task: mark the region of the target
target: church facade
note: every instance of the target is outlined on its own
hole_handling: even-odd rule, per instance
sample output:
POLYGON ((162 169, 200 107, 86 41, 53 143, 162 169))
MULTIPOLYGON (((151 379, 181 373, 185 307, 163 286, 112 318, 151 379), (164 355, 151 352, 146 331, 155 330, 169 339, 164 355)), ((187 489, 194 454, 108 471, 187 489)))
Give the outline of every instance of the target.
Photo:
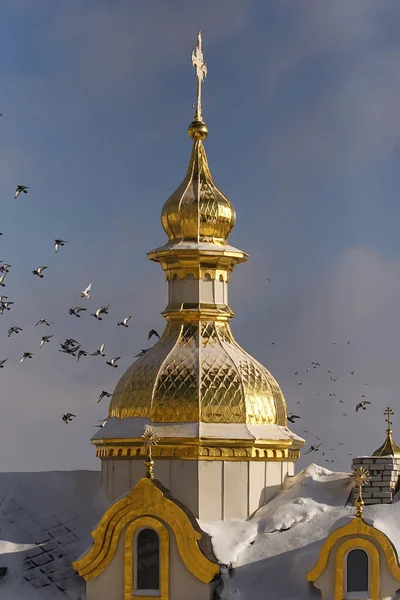
POLYGON ((234 315, 228 303, 229 284, 236 265, 247 261, 247 255, 227 242, 237 218, 232 204, 213 182, 203 142, 209 133, 202 116, 201 93, 206 71, 199 32, 197 47, 191 58, 197 74, 197 101, 195 117, 189 127, 192 149, 186 177, 162 207, 161 222, 169 241, 148 253, 148 257, 163 268, 168 286, 168 304, 163 313, 167 323, 161 339, 129 368, 118 383, 111 400, 107 422, 92 439, 101 463, 102 484, 110 504, 92 533, 93 545, 72 566, 86 582, 86 600, 120 600, 158 598, 170 600, 221 598, 318 598, 325 600, 387 600, 398 597, 400 574, 396 535, 391 535, 375 516, 364 515, 364 504, 392 504, 396 495, 398 460, 390 429, 377 457, 361 457, 354 462, 355 478, 340 477, 340 511, 333 500, 331 508, 315 497, 314 482, 330 487, 334 473, 314 466, 295 477, 295 463, 305 442, 288 428, 286 403, 280 387, 268 370, 237 344, 229 324, 234 315), (224 544, 224 536, 232 536, 231 548, 248 548, 246 557, 236 561, 224 544), (381 483, 374 493, 361 490, 370 479, 363 465, 373 471, 372 478, 381 483), (356 482, 356 514, 346 503, 356 482), (314 526, 293 537, 293 531, 314 519, 314 526), (279 564, 276 557, 291 554, 284 560, 279 564), (276 532, 283 537, 281 550, 276 532), (264 571, 257 571, 259 562, 264 564, 264 571), (299 485, 307 489, 305 497, 299 485))

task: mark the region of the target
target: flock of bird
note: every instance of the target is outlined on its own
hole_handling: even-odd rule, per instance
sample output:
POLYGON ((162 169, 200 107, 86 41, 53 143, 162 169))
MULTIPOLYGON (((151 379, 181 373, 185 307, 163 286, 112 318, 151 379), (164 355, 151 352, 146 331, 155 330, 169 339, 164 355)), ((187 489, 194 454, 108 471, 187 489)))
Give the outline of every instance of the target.
MULTIPOLYGON (((93 353, 83 349, 80 342, 72 338, 67 338, 60 344, 59 352, 75 357, 80 361, 83 357, 92 356, 106 357, 105 350, 106 344, 102 343, 93 353)), ((7 284, 7 279, 12 268, 11 264, 0 259, 0 286, 4 288, 7 284)), ((98 321, 102 321, 104 316, 109 314, 110 303, 109 302, 88 314, 98 321)), ((7 311, 11 311, 15 303, 4 294, 0 294, 0 316, 7 311)), ((81 318, 81 314, 87 311, 87 307, 75 306, 68 309, 69 316, 81 318)), ((85 301, 90 299, 92 285, 90 282, 85 289, 80 292, 76 299, 85 301)), ((10 338, 23 332, 23 328, 18 325, 11 325, 8 330, 7 336, 10 338)), ((32 270, 32 274, 43 280, 44 273, 48 268, 45 264, 32 270)), ((55 334, 42 335, 39 344, 39 349, 50 343, 55 334)), ((105 361, 108 366, 116 369, 119 365, 120 356, 114 356, 105 361)), ((18 198, 21 193, 27 194, 30 187, 23 185, 18 185, 15 191, 14 199, 18 198)), ((51 327, 54 323, 45 318, 41 318, 36 322, 35 327, 51 327)), ((66 245, 68 240, 54 239, 54 253, 58 253, 60 248, 66 245)), ((131 315, 123 318, 115 324, 119 327, 128 328, 131 315)), ((69 412, 61 416, 63 423, 68 424, 76 415, 69 412)), ((26 351, 21 355, 19 362, 34 358, 34 353, 26 351)), ((112 394, 102 389, 98 399, 98 404, 104 398, 111 398, 112 394)), ((148 333, 148 341, 153 337, 161 338, 156 329, 151 329, 148 333)), ((0 358, 0 369, 5 368, 8 358, 0 358)), ((151 348, 144 348, 134 358, 142 356, 151 348)), ((100 425, 94 427, 102 427, 107 421, 103 419, 100 425)))
MULTIPOLYGON (((322 451, 324 450, 324 442, 320 437, 316 436, 317 442, 311 444, 303 454, 304 455, 319 451, 321 448, 321 456, 326 457, 329 450, 322 451)), ((366 394, 361 394, 361 400, 354 405, 354 410, 357 414, 360 410, 365 411, 368 405, 372 405, 370 401, 366 399, 366 394)), ((292 413, 289 413, 287 419, 289 423, 295 424, 297 420, 301 419, 300 415, 292 413)), ((307 373, 321 367, 321 363, 313 361, 305 370, 307 373)), ((331 370, 327 370, 327 375, 329 375, 329 381, 335 385, 339 378, 334 376, 331 370)), ((344 405, 344 401, 337 398, 337 392, 329 392, 329 397, 336 401, 340 404, 344 405)), ((324 458, 326 463, 332 463, 336 460, 331 458, 324 458)), ((354 376, 356 370, 349 371, 349 376, 354 376)), ((297 386, 303 386, 304 381, 297 382, 297 386)), ((300 371, 295 371, 294 373, 295 377, 300 375, 300 371)), ((342 414, 343 418, 348 416, 348 412, 343 412, 342 414)), ((329 448, 330 453, 334 452, 336 448, 329 448)), ((321 392, 317 392, 315 396, 319 397, 321 396, 321 392)), ((339 442, 338 446, 344 446, 343 442, 339 442)), ((301 406, 301 401, 299 400, 295 402, 301 406)), ((333 342, 332 345, 336 346, 338 342, 333 342)), ((365 382, 364 385, 368 386, 370 382, 365 382)), ((304 434, 308 434, 308 430, 304 430, 304 434)), ((350 346, 350 340, 345 343, 350 346)), ((351 457, 351 452, 347 454, 351 457)))
MULTIPOLYGON (((101 344, 99 348, 92 352, 83 349, 80 342, 72 338, 67 338, 60 344, 59 352, 75 357, 78 361, 87 356, 105 358, 105 343, 101 344)), ((7 279, 11 270, 11 264, 0 259, 0 287, 5 288, 7 284, 7 279)), ((109 302, 88 314, 99 321, 109 314, 110 303, 109 302)), ((14 302, 8 299, 8 295, 0 294, 0 316, 12 309, 14 302)), ((316 436, 317 442, 311 444, 304 454, 321 451, 322 456, 326 457, 327 451, 322 451, 324 442, 320 437, 316 436)), ((68 309, 68 313, 72 317, 80 318, 88 309, 83 306, 74 306, 68 309)), ((361 399, 354 407, 355 411, 365 411, 371 402, 366 399, 366 395, 362 394, 361 399)), ((91 299, 91 283, 77 295, 77 299, 83 301, 91 299)), ((45 271, 49 269, 47 265, 41 265, 32 270, 32 274, 42 280, 45 276, 45 271)), ((52 341, 55 335, 51 333, 46 335, 42 335, 38 345, 40 349, 52 341)), ((13 198, 17 199, 22 194, 27 194, 30 187, 23 185, 17 185, 13 198)), ((13 324, 8 330, 8 338, 22 333, 24 328, 13 324)), ((60 238, 54 240, 54 252, 56 253, 69 242, 60 238)), ((118 368, 118 362, 122 357, 114 356, 105 361, 110 368, 118 368)), ((116 323, 117 327, 129 328, 130 315, 123 318, 116 323)), ((52 327, 53 323, 42 317, 34 326, 52 327)), ((69 412, 60 417, 65 424, 69 424, 76 415, 69 412)), ((304 371, 308 372, 321 368, 321 363, 313 361, 304 371)), ((26 360, 34 357, 34 352, 24 352, 18 362, 22 363, 26 360)), ((102 390, 98 397, 98 404, 105 398, 111 398, 112 393, 102 390)), ((289 413, 288 418, 289 423, 295 424, 301 417, 297 414, 289 413)), ((148 334, 149 341, 153 336, 161 338, 155 329, 151 329, 148 334)), ((328 370, 330 380, 333 384, 337 382, 338 378, 333 376, 332 371, 328 370)), ((4 369, 8 358, 0 358, 0 369, 4 369)), ((146 348, 141 350, 134 358, 142 356, 150 349, 146 348)), ((100 424, 93 427, 103 427, 107 420, 101 420, 100 424)), ((330 392, 329 397, 336 400, 336 392, 330 392)), ((334 463, 335 459, 325 458, 325 463, 334 463)), ((354 376, 355 371, 351 370, 349 375, 354 376)), ((304 381, 299 381, 297 385, 302 386, 304 381)), ((339 399, 338 404, 344 404, 343 400, 339 399)), ((293 375, 298 376, 300 372, 296 371, 293 375)), ((331 448, 329 452, 333 452, 336 448, 331 448)), ((339 442, 339 446, 343 446, 343 442, 339 442)), ((338 345, 334 341, 331 345, 338 345)), ((320 391, 315 395, 320 396, 320 391)), ((348 416, 344 411, 343 416, 348 416)), ((298 400, 296 404, 302 404, 298 400)), ((368 381, 365 385, 369 385, 368 381)))

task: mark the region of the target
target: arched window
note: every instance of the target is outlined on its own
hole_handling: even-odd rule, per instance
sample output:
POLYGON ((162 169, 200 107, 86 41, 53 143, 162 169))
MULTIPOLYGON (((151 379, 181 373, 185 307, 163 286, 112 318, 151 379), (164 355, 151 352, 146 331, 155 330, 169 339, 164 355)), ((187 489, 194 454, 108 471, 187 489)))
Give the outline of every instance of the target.
POLYGON ((352 550, 347 554, 346 563, 346 587, 347 597, 351 598, 353 593, 360 592, 368 593, 369 587, 369 562, 368 555, 363 549, 358 548, 352 550))
POLYGON ((156 596, 159 595, 160 585, 160 547, 159 536, 155 530, 148 528, 144 528, 139 531, 136 536, 135 561, 135 575, 134 579, 135 585, 135 592, 139 592, 140 595, 156 596))

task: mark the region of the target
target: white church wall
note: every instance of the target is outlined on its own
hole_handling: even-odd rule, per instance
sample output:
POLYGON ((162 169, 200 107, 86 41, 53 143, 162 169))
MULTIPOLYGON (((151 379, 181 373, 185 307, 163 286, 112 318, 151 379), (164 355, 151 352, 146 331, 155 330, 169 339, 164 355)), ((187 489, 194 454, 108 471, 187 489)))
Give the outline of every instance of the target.
POLYGON ((187 600, 189 595, 190 600, 210 600, 210 586, 197 579, 187 568, 180 557, 177 546, 174 534, 169 529, 170 537, 170 572, 169 587, 170 585, 169 596, 170 600, 187 600))
POLYGON ((204 279, 203 281, 200 281, 200 301, 206 303, 215 303, 214 294, 215 281, 211 280, 204 279))
POLYGON ((169 461, 171 465, 171 483, 169 489, 174 497, 175 497, 192 511, 195 515, 199 514, 198 470, 198 466, 195 461, 188 461, 175 460, 169 461))
POLYGON ((261 506, 265 502, 266 468, 266 463, 262 462, 249 462, 249 513, 251 514, 261 506))
POLYGON ((113 496, 116 498, 127 492, 131 488, 130 483, 130 465, 128 460, 114 461, 113 484, 113 496))
POLYGON ((278 493, 281 488, 283 480, 282 477, 282 462, 266 462, 265 465, 266 472, 265 479, 266 483, 264 495, 264 500, 266 504, 269 501, 278 493))
POLYGON ((224 465, 223 461, 199 461, 199 514, 204 521, 221 520, 224 518, 223 509, 223 469, 224 465))
MULTIPOLYGON (((285 461, 201 461, 193 460, 161 459, 155 461, 154 472, 156 477, 171 493, 177 499, 188 507, 197 516, 204 521, 237 518, 246 518, 265 503, 269 501, 282 489, 282 485, 288 475, 294 472, 294 465, 285 461)), ((112 501, 124 494, 137 484, 140 479, 145 476, 144 459, 115 459, 102 460, 102 475, 107 496, 112 501)))
POLYGON ((102 573, 93 579, 89 580, 86 584, 86 600, 122 600, 124 597, 124 537, 125 529, 121 534, 113 560, 110 563, 102 573))

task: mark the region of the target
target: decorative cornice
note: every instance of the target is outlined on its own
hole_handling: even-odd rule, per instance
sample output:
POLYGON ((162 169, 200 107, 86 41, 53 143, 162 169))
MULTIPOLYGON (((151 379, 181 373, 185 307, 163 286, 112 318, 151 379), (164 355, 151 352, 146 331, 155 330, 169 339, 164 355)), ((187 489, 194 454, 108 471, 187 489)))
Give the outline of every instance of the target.
MULTIPOLYGON (((197 439, 169 438, 160 441, 152 450, 153 456, 159 459, 202 460, 245 461, 296 461, 300 455, 299 445, 291 440, 264 440, 255 442, 252 440, 248 442, 227 440, 205 440, 197 439)), ((140 439, 125 439, 110 438, 91 440, 96 447, 96 456, 100 458, 123 458, 143 460, 146 454, 140 439)))

